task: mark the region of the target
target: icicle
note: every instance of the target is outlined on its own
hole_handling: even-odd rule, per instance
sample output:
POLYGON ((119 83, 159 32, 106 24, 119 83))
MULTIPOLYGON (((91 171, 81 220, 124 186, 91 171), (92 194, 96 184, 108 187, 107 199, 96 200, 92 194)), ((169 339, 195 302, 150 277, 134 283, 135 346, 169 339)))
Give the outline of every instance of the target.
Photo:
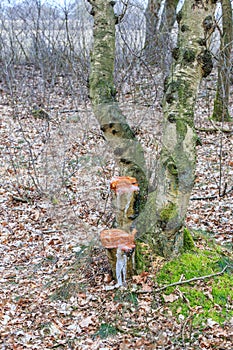
POLYGON ((132 193, 130 192, 126 192, 125 194, 127 199, 127 203, 126 203, 124 212, 127 218, 127 212, 130 206, 131 201, 132 197, 132 193))
POLYGON ((117 284, 120 286, 125 285, 126 281, 127 265, 127 257, 123 250, 122 249, 118 247, 117 249, 116 256, 116 272, 117 284))

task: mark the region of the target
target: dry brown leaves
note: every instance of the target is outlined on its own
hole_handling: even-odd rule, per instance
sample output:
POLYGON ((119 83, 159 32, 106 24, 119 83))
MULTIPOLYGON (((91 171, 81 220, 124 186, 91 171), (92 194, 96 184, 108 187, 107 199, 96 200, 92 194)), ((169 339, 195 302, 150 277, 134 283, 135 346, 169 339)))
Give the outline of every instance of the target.
MULTIPOLYGON (((104 251, 87 247, 91 242, 94 247, 98 247, 98 233, 109 226, 114 216, 109 198, 109 180, 118 173, 114 160, 102 137, 91 113, 89 104, 77 105, 72 97, 57 89, 50 99, 51 120, 34 120, 23 98, 18 100, 17 111, 12 107, 7 92, 3 93, 0 109, 1 120, 0 207, 0 313, 1 345, 2 349, 98 349, 230 349, 232 345, 233 325, 229 323, 225 328, 210 322, 202 332, 192 329, 191 319, 177 319, 158 295, 153 295, 153 275, 147 274, 134 277, 128 290, 104 290, 106 285, 112 284, 104 251), (62 110, 78 109, 78 111, 64 114, 62 110), (137 295, 134 291, 138 288, 147 292, 137 295)), ((191 201, 186 221, 190 228, 211 231, 220 242, 232 243, 233 224, 232 219, 232 191, 222 197, 218 196, 220 180, 220 157, 222 162, 221 175, 221 193, 232 186, 233 171, 232 160, 232 134, 199 132, 203 144, 198 150, 197 178, 192 197, 203 197, 216 196, 216 198, 191 201)), ((149 167, 156 169, 152 154, 157 155, 159 148, 160 129, 155 129, 154 125, 160 125, 161 109, 157 101, 153 106, 136 105, 127 94, 127 101, 122 97, 122 106, 131 124, 136 124, 135 130, 145 150, 149 167)), ((197 111, 197 126, 205 107, 205 101, 203 97, 197 111)), ((202 119, 201 126, 209 127, 208 121, 202 119)), ((172 302, 176 296, 170 295, 166 302, 172 302)))

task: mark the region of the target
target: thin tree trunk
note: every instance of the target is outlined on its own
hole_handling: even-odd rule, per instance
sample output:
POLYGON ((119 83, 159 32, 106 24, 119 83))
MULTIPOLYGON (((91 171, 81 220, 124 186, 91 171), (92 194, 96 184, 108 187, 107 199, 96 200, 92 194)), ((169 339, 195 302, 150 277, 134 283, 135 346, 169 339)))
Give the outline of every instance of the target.
POLYGON ((146 33, 144 49, 145 51, 145 56, 149 64, 157 64, 158 60, 158 47, 154 44, 157 40, 158 33, 159 15, 159 11, 161 6, 162 0, 148 0, 148 4, 145 12, 146 24, 146 33))
POLYGON ((161 157, 159 166, 157 187, 156 191, 150 194, 145 210, 137 219, 137 228, 154 247, 158 254, 168 257, 176 255, 183 247, 183 227, 190 196, 193 187, 195 175, 197 137, 194 126, 194 109, 198 90, 201 79, 209 74, 212 68, 211 55, 207 48, 207 40, 214 28, 214 1, 208 1, 186 0, 177 18, 179 25, 178 46, 173 53, 175 59, 170 75, 165 84, 165 90, 163 106, 164 122, 161 157))
POLYGON ((232 10, 231 0, 222 0, 222 32, 221 39, 220 54, 218 72, 218 78, 216 95, 214 103, 214 108, 212 118, 217 121, 228 121, 232 120, 229 113, 228 108, 229 104, 230 82, 231 59, 231 55, 233 36, 232 10))
POLYGON ((172 61, 172 56, 171 52, 173 47, 174 47, 174 43, 173 42, 174 40, 171 34, 174 24, 176 20, 176 10, 179 0, 166 0, 165 3, 159 29, 159 33, 158 34, 160 39, 162 50, 162 61, 163 61, 162 65, 164 72, 165 77, 169 74, 172 61))
POLYGON ((166 76, 169 72, 171 61, 171 31, 174 25, 176 18, 176 8, 179 0, 166 0, 164 6, 162 0, 149 0, 145 13, 146 21, 146 27, 145 50, 145 55, 148 63, 157 65, 160 64, 166 76))
POLYGON ((162 17, 160 25, 160 31, 167 31, 170 33, 173 27, 176 20, 176 10, 179 0, 166 0, 162 17))

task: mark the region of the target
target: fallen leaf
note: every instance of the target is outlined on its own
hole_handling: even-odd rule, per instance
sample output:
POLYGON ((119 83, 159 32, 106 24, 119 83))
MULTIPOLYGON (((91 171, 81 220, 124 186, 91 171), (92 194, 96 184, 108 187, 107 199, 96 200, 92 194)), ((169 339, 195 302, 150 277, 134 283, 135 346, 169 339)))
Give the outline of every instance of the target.
POLYGON ((175 294, 166 295, 164 294, 162 295, 165 302, 171 302, 171 303, 180 298, 179 297, 179 296, 175 294))

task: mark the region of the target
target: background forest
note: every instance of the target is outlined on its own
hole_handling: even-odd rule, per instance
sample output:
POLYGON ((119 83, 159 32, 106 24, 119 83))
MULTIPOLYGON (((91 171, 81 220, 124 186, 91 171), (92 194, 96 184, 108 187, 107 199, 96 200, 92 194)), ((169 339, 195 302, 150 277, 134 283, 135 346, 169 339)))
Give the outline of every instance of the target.
MULTIPOLYGON (((1 292, 0 311, 1 349, 227 349, 231 347, 233 334, 233 280, 232 276, 233 190, 233 138, 232 134, 233 96, 232 54, 227 70, 229 89, 228 114, 218 120, 213 117, 220 66, 224 66, 222 54, 226 45, 220 40, 223 31, 221 3, 217 4, 215 29, 210 43, 213 65, 212 73, 202 80, 195 107, 195 126, 198 136, 196 177, 186 216, 186 226, 194 239, 193 253, 187 252, 174 262, 166 263, 162 257, 154 256, 144 240, 141 246, 145 259, 127 288, 116 289, 105 253, 99 241, 99 234, 103 229, 111 228, 116 214, 111 202, 110 179, 120 173, 112 148, 106 143, 94 114, 89 94, 90 54, 93 43, 93 19, 89 2, 82 0, 59 3, 36 0, 27 0, 22 2, 6 1, 0 4, 0 213, 0 286, 1 292), (215 276, 194 282, 162 289, 167 284, 208 275, 215 276)), ((178 9, 169 17, 169 1, 118 1, 113 9, 120 19, 116 27, 116 49, 114 73, 117 101, 129 124, 143 148, 148 172, 149 191, 156 187, 158 166, 162 143, 164 82, 171 69, 172 51, 176 46, 178 25, 175 19, 182 2, 176 2, 178 9)))

